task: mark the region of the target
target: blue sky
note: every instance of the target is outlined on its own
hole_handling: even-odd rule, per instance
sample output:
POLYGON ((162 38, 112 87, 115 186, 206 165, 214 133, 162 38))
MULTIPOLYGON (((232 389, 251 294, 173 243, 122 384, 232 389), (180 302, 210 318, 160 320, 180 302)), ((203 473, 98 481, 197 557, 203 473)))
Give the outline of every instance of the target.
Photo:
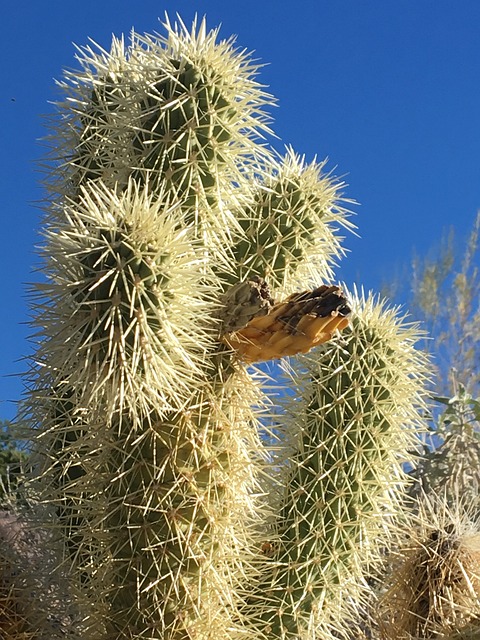
POLYGON ((22 358, 30 352, 26 284, 38 277, 33 271, 42 213, 36 203, 43 197, 35 162, 44 152, 38 141, 45 133, 41 115, 50 112, 49 101, 55 98, 54 79, 60 77, 62 68, 75 66, 73 43, 85 44, 89 38, 108 48, 112 34, 161 31, 158 18, 178 12, 188 24, 196 13, 206 15, 209 27, 220 25, 223 38, 236 33, 238 45, 254 52, 266 64, 260 77, 280 103, 273 111, 275 131, 281 140, 276 145, 290 144, 309 159, 329 157, 328 166, 349 183, 344 195, 359 202, 356 220, 361 238, 349 237, 345 243, 351 253, 342 261, 341 279, 376 289, 410 258, 414 246, 421 254, 437 242, 444 228, 454 224, 461 235, 470 228, 480 203, 480 2, 473 0, 302 0, 288 3, 275 0, 187 0, 167 1, 85 0, 81 2, 29 0, 11 4, 2 17, 2 86, 0 108, 3 125, 0 129, 4 234, 1 260, 3 312, 0 316, 0 419, 12 418, 23 388, 19 374, 27 368, 22 358))

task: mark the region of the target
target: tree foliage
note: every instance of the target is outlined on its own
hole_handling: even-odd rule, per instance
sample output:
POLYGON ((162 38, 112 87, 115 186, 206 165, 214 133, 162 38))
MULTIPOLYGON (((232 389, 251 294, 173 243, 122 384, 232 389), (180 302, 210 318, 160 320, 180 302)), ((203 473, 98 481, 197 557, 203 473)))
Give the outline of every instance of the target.
POLYGON ((28 453, 22 449, 17 437, 14 426, 9 420, 0 420, 0 473, 1 483, 0 488, 15 488, 18 483, 19 474, 21 473, 22 468, 28 457, 28 453))
POLYGON ((455 384, 463 385, 474 397, 480 395, 480 237, 480 212, 478 212, 467 238, 463 244, 458 243, 458 232, 452 228, 445 233, 438 247, 425 256, 415 253, 407 275, 386 287, 390 295, 399 296, 406 299, 407 305, 414 319, 422 321, 429 336, 424 345, 425 349, 433 354, 436 368, 435 392, 439 395, 451 397, 455 395, 455 384))

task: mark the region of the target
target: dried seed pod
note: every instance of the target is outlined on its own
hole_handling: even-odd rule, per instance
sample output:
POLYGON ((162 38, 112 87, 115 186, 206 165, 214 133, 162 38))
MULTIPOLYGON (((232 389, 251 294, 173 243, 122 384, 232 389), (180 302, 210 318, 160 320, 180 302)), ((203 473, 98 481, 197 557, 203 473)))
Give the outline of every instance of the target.
POLYGON ((345 328, 348 324, 348 316, 350 312, 345 296, 339 287, 323 285, 313 290, 293 294, 284 301, 276 304, 266 315, 256 315, 242 328, 224 337, 224 341, 233 348, 244 362, 249 363, 264 361, 307 352, 314 347, 329 341, 335 331, 345 328))

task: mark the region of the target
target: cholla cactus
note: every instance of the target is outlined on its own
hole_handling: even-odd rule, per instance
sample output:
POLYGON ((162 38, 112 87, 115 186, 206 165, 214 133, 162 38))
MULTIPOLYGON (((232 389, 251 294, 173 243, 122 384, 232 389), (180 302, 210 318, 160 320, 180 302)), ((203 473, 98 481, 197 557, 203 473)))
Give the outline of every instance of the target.
POLYGON ((381 634, 382 640, 416 640, 420 638, 474 638, 480 636, 480 533, 478 515, 472 513, 471 506, 459 496, 451 508, 447 502, 447 492, 436 496, 423 496, 419 503, 419 512, 406 528, 406 538, 399 550, 397 562, 393 562, 393 569, 387 579, 387 588, 380 602, 379 611, 381 634))
POLYGON ((400 463, 411 460, 426 365, 412 347, 416 331, 372 300, 353 300, 356 316, 345 338, 301 361, 289 384, 299 386, 299 400, 288 410, 282 437, 274 447, 262 435, 269 410, 268 388, 244 364, 309 351, 346 327, 350 304, 338 287, 330 286, 333 265, 342 252, 338 228, 351 226, 340 198, 341 185, 322 173, 323 165, 307 164, 290 150, 282 160, 260 141, 268 129, 264 108, 272 101, 255 79, 257 70, 248 55, 233 48, 233 41, 217 42, 217 30, 207 33, 204 22, 191 28, 166 25, 167 37, 133 37, 130 46, 115 38, 110 52, 80 49, 81 72, 68 72, 61 86, 65 94, 52 138, 51 201, 45 225, 44 268, 48 282, 39 286, 35 308, 39 339, 29 405, 36 431, 34 465, 39 494, 52 511, 71 576, 71 596, 82 615, 77 634, 84 640, 134 638, 173 640, 337 637, 345 623, 348 605, 362 591, 363 575, 386 543, 404 481, 400 463))
POLYGON ((441 638, 447 640, 480 637, 480 536, 478 506, 479 460, 478 420, 480 404, 467 393, 464 387, 453 382, 457 394, 452 398, 434 398, 448 407, 436 422, 434 434, 444 440, 437 448, 428 451, 421 463, 414 471, 415 482, 410 488, 414 517, 406 519, 401 528, 404 533, 404 541, 392 558, 386 580, 386 591, 381 600, 379 608, 382 638, 386 640, 394 639, 441 638))
POLYGON ((379 540, 387 546, 393 529, 389 520, 399 509, 400 486, 407 481, 401 466, 411 455, 420 421, 415 407, 422 404, 421 389, 425 358, 412 347, 419 333, 417 326, 405 324, 396 312, 375 299, 355 296, 352 300, 355 315, 351 325, 344 333, 344 339, 301 361, 301 372, 291 371, 292 381, 300 387, 300 396, 287 403, 284 438, 289 440, 291 447, 286 460, 280 461, 284 479, 278 497, 277 516, 267 554, 271 558, 264 571, 264 577, 255 596, 252 617, 258 617, 258 623, 267 637, 300 638, 327 637, 334 632, 338 638, 343 630, 337 622, 346 619, 350 604, 362 602, 362 573, 367 565, 372 570, 379 559, 379 540))

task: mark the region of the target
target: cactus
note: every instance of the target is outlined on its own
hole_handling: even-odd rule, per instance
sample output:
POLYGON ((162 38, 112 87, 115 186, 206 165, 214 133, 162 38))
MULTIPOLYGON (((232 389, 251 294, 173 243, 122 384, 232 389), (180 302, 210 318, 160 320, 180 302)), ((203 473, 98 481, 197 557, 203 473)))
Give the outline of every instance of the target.
POLYGON ((385 583, 385 591, 379 603, 379 621, 383 639, 415 640, 419 638, 474 638, 480 635, 480 537, 478 516, 470 503, 458 494, 454 505, 450 507, 447 501, 451 496, 447 490, 434 496, 423 495, 419 500, 419 511, 414 517, 409 519, 404 542, 399 550, 397 559, 385 583))
POLYGON ((420 422, 415 406, 422 406, 421 392, 425 370, 425 358, 412 347, 419 333, 415 325, 407 326, 396 312, 371 296, 367 298, 353 296, 354 320, 344 332, 344 339, 326 348, 323 353, 305 357, 301 364, 302 374, 292 372, 301 397, 287 403, 286 434, 292 445, 287 459, 280 462, 284 477, 277 509, 279 515, 273 529, 269 565, 254 601, 260 627, 268 638, 311 638, 313 629, 322 629, 318 637, 328 637, 329 630, 338 629, 338 621, 346 618, 350 602, 362 602, 362 568, 380 563, 378 541, 388 545, 393 529, 388 527, 388 518, 398 511, 402 485, 407 481, 401 464, 411 456, 420 422))
POLYGON ((455 396, 451 398, 434 397, 447 408, 435 421, 434 434, 443 440, 436 448, 427 451, 421 463, 414 471, 415 483, 410 486, 409 493, 413 500, 413 519, 407 517, 402 525, 403 541, 391 560, 389 570, 385 578, 384 593, 379 606, 379 623, 385 640, 401 638, 408 640, 419 638, 475 638, 480 636, 480 574, 478 496, 479 474, 479 451, 478 432, 479 404, 454 377, 455 396))
POLYGON ((47 282, 38 285, 35 310, 38 341, 27 408, 35 432, 31 479, 42 502, 49 506, 70 576, 71 597, 80 612, 78 636, 85 640, 134 638, 170 640, 338 637, 348 618, 349 604, 363 591, 364 575, 388 542, 405 480, 400 464, 413 460, 426 363, 413 347, 416 330, 371 298, 348 301, 339 287, 329 285, 336 259, 342 254, 339 227, 351 228, 338 182, 323 173, 323 164, 308 164, 289 149, 283 159, 261 141, 269 131, 265 109, 273 100, 255 80, 257 69, 249 56, 195 22, 191 30, 166 22, 167 37, 133 35, 130 46, 115 38, 109 52, 80 49, 81 72, 68 72, 60 85, 67 98, 59 103, 60 120, 54 120, 43 260, 47 282), (259 370, 245 366, 262 360, 305 353, 298 362, 288 384, 298 389, 299 399, 286 409, 283 428, 270 428, 272 398, 259 370), (350 303, 355 317, 347 328, 350 303))

